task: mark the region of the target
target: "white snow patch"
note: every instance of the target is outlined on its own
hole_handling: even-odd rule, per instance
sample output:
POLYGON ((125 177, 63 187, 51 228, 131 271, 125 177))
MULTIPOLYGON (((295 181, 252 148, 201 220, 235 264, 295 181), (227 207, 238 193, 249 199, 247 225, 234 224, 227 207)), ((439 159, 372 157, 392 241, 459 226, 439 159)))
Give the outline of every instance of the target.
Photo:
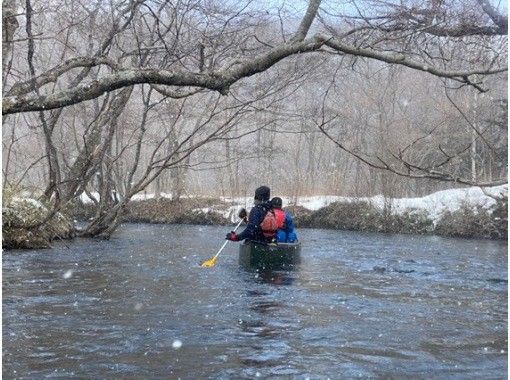
MULTIPOLYGON (((391 199, 378 195, 371 197, 348 197, 328 195, 301 197, 281 196, 284 208, 293 205, 301 206, 313 212, 334 202, 356 202, 365 201, 380 209, 387 205, 391 205, 392 212, 401 213, 414 209, 426 211, 435 223, 444 211, 457 211, 463 203, 475 207, 479 206, 488 208, 495 204, 496 200, 488 196, 478 187, 469 187, 471 188, 450 189, 437 192, 423 197, 409 198, 397 198, 391 199)), ((253 196, 247 197, 219 197, 224 204, 213 207, 197 208, 192 211, 216 212, 232 222, 237 222, 240 209, 253 207, 253 196)), ((485 192, 493 196, 508 195, 508 184, 485 188, 485 192)), ((136 194, 132 199, 137 200, 151 199, 156 196, 151 193, 136 194)), ((81 199, 85 204, 93 201, 85 194, 81 194, 81 199)), ((161 198, 172 198, 172 193, 161 193, 161 198)), ((34 200, 30 200, 35 206, 44 207, 40 203, 34 200)), ((198 196, 185 196, 182 198, 201 198, 198 196)), ((93 196, 99 199, 99 194, 92 192, 93 196)))
MULTIPOLYGON (((82 193, 79 198, 82 203, 87 204, 93 203, 92 197, 91 199, 88 195, 89 194, 83 193, 82 193)), ((99 193, 95 192, 91 192, 91 195, 98 200, 99 200, 99 193)))
MULTIPOLYGON (((136 194, 130 199, 134 201, 151 199, 155 198, 155 194, 151 193, 138 193, 140 194, 136 194)), ((172 198, 172 194, 170 193, 160 193, 160 197, 162 198, 166 198, 170 199, 172 198)))
MULTIPOLYGON (((370 197, 348 197, 325 195, 321 196, 299 197, 296 203, 296 198, 282 196, 283 204, 284 208, 295 204, 306 208, 312 211, 317 210, 334 202, 356 202, 365 201, 380 209, 384 208, 385 205, 391 205, 393 212, 400 214, 413 209, 427 211, 434 222, 438 220, 442 213, 446 211, 457 211, 464 203, 473 207, 480 206, 485 208, 489 208, 496 203, 495 199, 488 196, 478 187, 469 187, 471 188, 453 189, 439 191, 423 197, 411 198, 402 198, 386 199, 381 195, 370 197)), ((485 192, 493 196, 508 196, 508 184, 489 188, 485 188, 485 192)), ((253 198, 224 198, 228 201, 243 205, 253 203, 253 198)))
MULTIPOLYGON (((153 193, 148 193, 142 192, 144 193, 139 193, 132 196, 131 200, 136 201, 146 200, 153 199, 157 196, 153 193)), ((94 202, 86 193, 82 193, 79 198, 81 202, 86 204, 94 202)), ((172 193, 160 193, 160 198, 172 199, 172 193)), ((96 200, 100 200, 100 196, 98 192, 89 192, 96 200)), ((201 198, 193 195, 181 195, 181 198, 191 199, 194 198, 201 198)), ((119 194, 116 195, 121 199, 123 197, 119 194)))
POLYGON ((232 222, 237 222, 239 219, 237 215, 242 207, 240 206, 229 206, 226 210, 224 207, 222 208, 209 207, 205 208, 196 208, 191 211, 194 212, 198 212, 200 211, 204 213, 214 212, 220 215, 226 219, 231 221, 232 222))
POLYGON ((21 203, 25 202, 30 204, 39 209, 41 209, 46 210, 45 206, 40 202, 32 198, 25 198, 13 197, 11 201, 11 203, 21 203))

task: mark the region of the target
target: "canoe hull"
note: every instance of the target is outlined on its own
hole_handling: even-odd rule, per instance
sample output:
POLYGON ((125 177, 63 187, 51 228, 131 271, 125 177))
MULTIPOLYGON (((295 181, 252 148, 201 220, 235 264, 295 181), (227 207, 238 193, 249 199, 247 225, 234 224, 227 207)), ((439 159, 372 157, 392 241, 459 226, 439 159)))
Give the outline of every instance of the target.
POLYGON ((301 247, 300 243, 284 243, 264 245, 253 243, 244 243, 240 245, 239 256, 239 264, 246 268, 274 268, 272 269, 291 267, 301 262, 301 247))

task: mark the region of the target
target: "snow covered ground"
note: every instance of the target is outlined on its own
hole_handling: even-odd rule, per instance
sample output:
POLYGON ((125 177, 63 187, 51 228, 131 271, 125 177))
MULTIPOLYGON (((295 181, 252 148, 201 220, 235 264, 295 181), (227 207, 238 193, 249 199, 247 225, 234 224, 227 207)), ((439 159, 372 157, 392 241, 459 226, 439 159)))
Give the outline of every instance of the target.
MULTIPOLYGON (((430 217, 434 222, 438 220, 441 214, 445 211, 456 211, 465 203, 474 207, 481 206, 487 209, 497 201, 484 193, 479 187, 471 187, 469 188, 443 190, 423 197, 413 198, 398 198, 389 200, 380 195, 372 197, 362 198, 358 198, 335 196, 321 196, 303 197, 298 199, 297 205, 302 206, 312 211, 317 210, 334 202, 347 202, 364 201, 368 202, 374 206, 383 209, 385 202, 390 203, 393 211, 397 213, 401 213, 411 209, 425 210, 429 213, 430 217)), ((485 192, 493 196, 508 195, 508 184, 484 189, 485 192)), ((243 205, 251 205, 253 198, 240 198, 228 199, 224 201, 232 201, 237 204, 243 205)), ((282 197, 284 206, 291 204, 292 200, 288 197, 282 197)))
MULTIPOLYGON (((402 198, 389 200, 380 195, 367 198, 358 198, 335 196, 320 196, 304 197, 298 198, 297 205, 302 206, 312 211, 317 210, 334 202, 345 202, 366 201, 377 207, 383 209, 385 202, 390 203, 393 211, 397 213, 402 213, 408 210, 413 209, 424 210, 428 212, 432 220, 437 221, 443 211, 454 211, 460 208, 463 203, 469 204, 474 207, 479 206, 488 208, 496 202, 492 197, 488 196, 478 187, 471 187, 469 188, 443 190, 423 197, 415 198, 402 198)), ((234 204, 225 209, 205 208, 196 209, 204 212, 215 211, 221 214, 225 217, 233 221, 237 220, 237 213, 239 209, 243 207, 250 208, 253 203, 253 197, 239 197, 237 198, 221 198, 225 203, 234 204)), ((484 189, 486 193, 495 196, 505 195, 508 196, 508 184, 484 189)), ((154 194, 138 194, 132 200, 141 200, 154 198, 154 194)), ((285 207, 289 205, 294 201, 289 197, 282 196, 285 207)), ((92 202, 86 195, 81 198, 85 203, 92 202)), ((170 198, 171 194, 162 193, 162 197, 170 198)))

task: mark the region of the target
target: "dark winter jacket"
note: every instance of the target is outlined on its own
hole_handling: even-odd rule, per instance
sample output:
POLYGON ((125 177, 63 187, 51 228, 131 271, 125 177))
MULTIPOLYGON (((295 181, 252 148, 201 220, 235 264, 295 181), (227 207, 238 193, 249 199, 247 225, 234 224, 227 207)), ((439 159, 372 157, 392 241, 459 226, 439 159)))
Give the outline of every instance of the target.
POLYGON ((249 214, 248 219, 248 223, 244 231, 238 234, 238 240, 242 240, 246 239, 252 241, 267 242, 267 240, 264 236, 261 229, 260 225, 264 219, 266 214, 272 207, 271 202, 266 202, 255 205, 252 209, 249 214))

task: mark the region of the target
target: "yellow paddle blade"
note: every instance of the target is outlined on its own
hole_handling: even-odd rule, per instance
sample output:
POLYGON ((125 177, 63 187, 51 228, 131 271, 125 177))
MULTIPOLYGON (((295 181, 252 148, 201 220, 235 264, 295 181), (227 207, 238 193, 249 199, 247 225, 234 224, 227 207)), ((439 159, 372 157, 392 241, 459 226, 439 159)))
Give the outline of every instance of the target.
POLYGON ((212 267, 216 264, 218 257, 219 256, 216 256, 212 258, 204 261, 204 262, 201 263, 201 267, 212 267))

